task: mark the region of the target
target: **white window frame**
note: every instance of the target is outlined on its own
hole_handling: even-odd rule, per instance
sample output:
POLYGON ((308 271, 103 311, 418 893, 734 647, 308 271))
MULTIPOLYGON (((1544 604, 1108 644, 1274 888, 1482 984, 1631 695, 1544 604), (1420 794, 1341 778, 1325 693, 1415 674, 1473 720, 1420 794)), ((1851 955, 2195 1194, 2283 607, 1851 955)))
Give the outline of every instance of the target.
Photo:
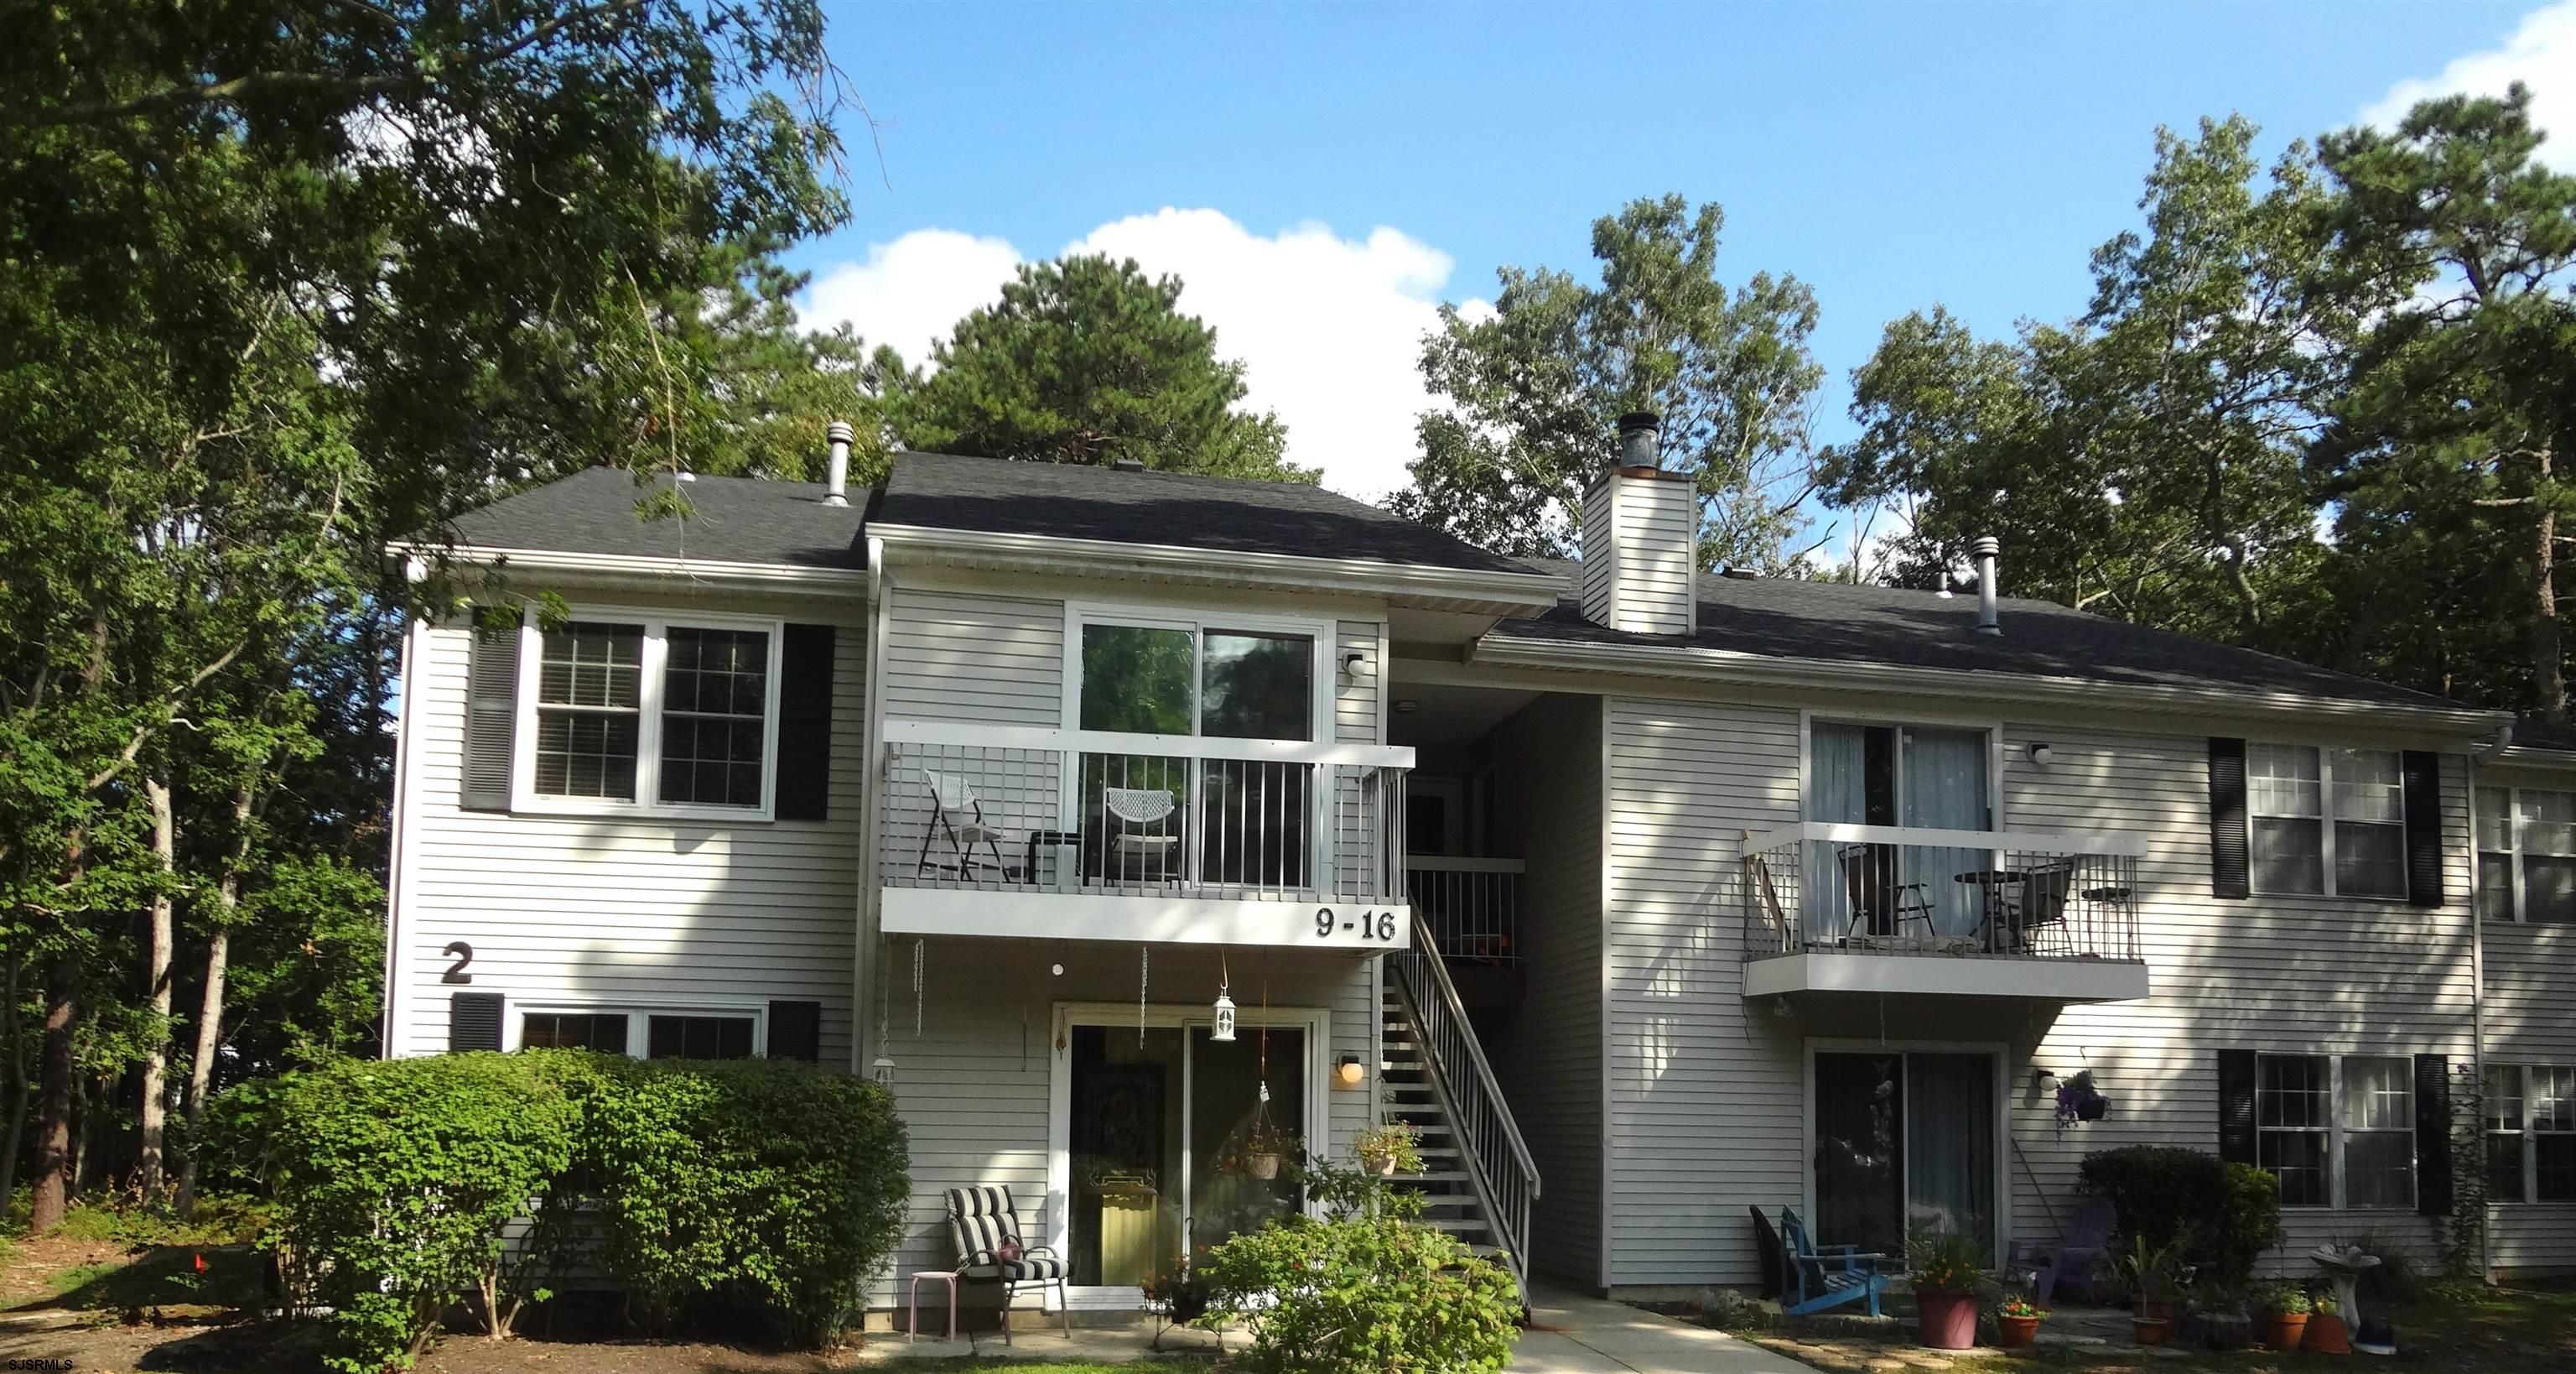
POLYGON ((752 1020, 752 1058, 767 1058, 767 1008, 765 1004, 696 1000, 664 1002, 623 998, 615 1003, 547 1000, 509 1001, 504 1005, 504 1050, 515 1052, 523 1048, 524 1019, 529 1015, 624 1015, 627 1019, 627 1058, 649 1059, 649 1018, 655 1015, 717 1017, 752 1020))
POLYGON ((2402 751, 2338 745, 2325 745, 2275 740, 2249 740, 2246 811, 2247 874, 2249 891, 2258 896, 2317 897, 2359 901, 2407 903, 2413 878, 2403 838, 2404 761, 2402 751), (2274 891, 2257 884, 2260 866, 2255 860, 2256 820, 2265 816, 2303 820, 2311 818, 2255 811, 2250 752, 2256 747, 2309 750, 2318 760, 2319 808, 2321 888, 2318 892, 2274 891), (2397 893, 2341 893, 2338 889, 2334 760, 2337 753, 2381 753, 2397 760, 2401 803, 2400 884, 2397 893))
POLYGON ((2576 1199, 2542 1199, 2539 1195, 2538 1141, 2541 1136, 2576 1135, 2576 1132, 2558 1129, 2541 1130, 2536 1125, 2535 1100, 2533 1077, 2536 1071, 2576 1072, 2567 1065, 2525 1064, 2490 1064, 2488 1069, 2509 1071, 2519 1077, 2521 1108, 2514 1128, 2498 1129, 2481 1121, 2484 1135, 2518 1135, 2522 1141, 2520 1171, 2521 1197, 2513 1199, 2488 1199, 2493 1205, 2565 1208, 2576 1205, 2576 1199))
MULTIPOLYGON (((2013 1108, 2010 1046, 2002 1042, 1834 1037, 1806 1037, 1802 1057, 1801 1157, 1807 1162, 1801 1168, 1803 1214, 1812 1219, 1820 1214, 1817 1178, 1818 1143, 1816 1133, 1817 1086, 1815 1061, 1818 1053, 1888 1053, 1908 1057, 1914 1054, 1981 1054, 1991 1058, 1994 1076, 1994 1156, 1990 1186, 1994 1189, 1996 1235, 1980 1239, 2000 1254, 2005 1239, 2015 1235, 2013 1195, 2009 1164, 2016 1151, 2011 1119, 2013 1108)), ((1911 1186, 1914 1133, 1910 1127, 1904 1131, 1906 1142, 1902 1167, 1911 1186)), ((1904 1104, 1910 1113, 1913 1100, 1909 1090, 1904 1104)), ((1910 1198, 1900 1199, 1900 1207, 1910 1206, 1910 1198)))
POLYGON ((2003 724, 1991 718, 1918 714, 1885 717, 1811 710, 1801 710, 1800 793, 1802 819, 1815 820, 1815 771, 1813 750, 1815 729, 1818 725, 1893 729, 1897 736, 1897 757, 1894 762, 1895 808, 1901 829, 1908 795, 1905 732, 1915 728, 1982 732, 1986 736, 1985 799, 1989 831, 2007 830, 2004 776, 2007 761, 2003 724))
POLYGON ((1312 644, 1309 743, 1328 743, 1334 740, 1338 681, 1334 663, 1339 644, 1333 619, 1261 613, 1233 613, 1216 608, 1182 607, 1163 604, 1069 601, 1066 606, 1063 690, 1060 720, 1067 731, 1081 731, 1084 628, 1093 624, 1152 629, 1185 630, 1193 633, 1195 650, 1189 738, 1210 738, 1201 733, 1199 693, 1204 670, 1204 636, 1211 630, 1306 636, 1312 644))
POLYGON ((785 620, 766 617, 696 612, 681 614, 639 608, 584 604, 568 607, 567 621, 642 625, 635 799, 553 796, 536 792, 534 774, 544 637, 533 605, 523 613, 515 699, 512 771, 512 811, 536 814, 691 819, 736 823, 774 820, 785 620), (765 632, 768 651, 764 706, 761 798, 758 807, 659 802, 667 635, 674 628, 765 632))
POLYGON ((2473 882, 2483 884, 2481 859, 2494 854, 2507 860, 2509 910, 2505 918, 2480 917, 2484 920, 2514 924, 2563 925, 2567 922, 2534 922, 2528 912, 2520 800, 2526 791, 2563 794, 2576 793, 2576 787, 2479 786, 2479 794, 2495 793, 2505 798, 2503 834, 2500 845, 2492 842, 2500 837, 2487 835, 2474 800, 2471 805, 2473 882))
POLYGON ((2262 1125, 2259 1101, 2262 1082, 2261 1061, 2289 1059, 2323 1059, 2327 1064, 2326 1149, 2327 1199, 2324 1203, 2282 1203, 2286 1211, 2366 1210, 2376 1212, 2412 1211, 2421 1195, 2421 1160, 2414 1131, 2413 1060, 2403 1053, 2300 1051, 2258 1051, 2256 1127, 2258 1142, 2261 1134, 2310 1134, 2320 1127, 2269 1127, 2262 1125), (2404 1204, 2374 1204, 2358 1209, 2349 1206, 2346 1149, 2347 1134, 2401 1134, 2407 1140, 2410 1184, 2404 1204), (2344 1125, 2346 1097, 2344 1066, 2348 1058, 2398 1061, 2406 1066, 2400 1080, 2408 1085, 2406 1121, 2403 1127, 2349 1128, 2344 1125))

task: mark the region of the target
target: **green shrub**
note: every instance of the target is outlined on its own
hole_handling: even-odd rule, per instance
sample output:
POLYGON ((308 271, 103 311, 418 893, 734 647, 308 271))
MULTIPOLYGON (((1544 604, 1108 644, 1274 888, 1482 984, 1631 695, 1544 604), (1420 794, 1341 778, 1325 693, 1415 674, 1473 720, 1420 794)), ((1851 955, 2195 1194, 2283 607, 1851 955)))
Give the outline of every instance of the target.
POLYGON ((888 1094, 875 1083, 788 1061, 687 1063, 602 1059, 584 1088, 586 1128, 579 1163, 583 1190, 600 1201, 607 1268, 627 1288, 664 1316, 701 1294, 750 1304, 776 1318, 788 1339, 817 1344, 837 1335, 866 1282, 889 1259, 902 1225, 909 1192, 904 1134, 888 1094))
POLYGON ((268 1241, 310 1285, 302 1299, 332 1304, 341 1344, 332 1366, 363 1373, 411 1361, 449 1307, 467 1304, 494 1335, 506 1332, 522 1304, 549 1296, 543 1282, 578 1256, 663 1316, 700 1299, 752 1310, 791 1338, 817 1342, 835 1334, 898 1238, 908 1186, 904 1137, 889 1096, 878 1085, 791 1061, 638 1061, 574 1050, 335 1063, 211 1104, 210 1149, 228 1143, 231 1166, 267 1183, 276 1208, 268 1241), (505 1225, 531 1221, 505 1246, 505 1225))
POLYGON ((2264 1252, 2282 1241, 2278 1180, 2268 1172, 2248 1165, 2226 1163, 2214 1155, 2181 1147, 2134 1146, 2089 1154, 2080 1165, 2084 1188, 2109 1197, 2117 1208, 2122 1233, 2145 1240, 2151 1248, 2177 1247, 2203 1268, 2202 1277, 2230 1286, 2248 1282, 2264 1252))
POLYGON ((1215 1246, 1201 1265, 1210 1295, 1209 1322, 1237 1322, 1248 1328, 1252 1343, 1229 1363, 1253 1374, 1409 1374, 1413 1371, 1488 1374, 1508 1365, 1518 1333, 1519 1292, 1509 1272, 1441 1231, 1409 1224, 1421 1209, 1410 1190, 1386 1190, 1377 1180, 1337 1166, 1309 1165, 1309 1189, 1327 1203, 1328 1218, 1289 1215, 1215 1246))
POLYGON ((470 1054, 430 1059, 345 1061, 290 1078, 266 1098, 256 1142, 278 1205, 274 1240, 315 1284, 315 1297, 332 1306, 343 1343, 331 1365, 354 1374, 409 1364, 434 1334, 440 1315, 466 1293, 478 1295, 488 1331, 503 1333, 518 1306, 532 1296, 506 1262, 502 1228, 547 1193, 571 1162, 577 1111, 541 1057, 470 1054))

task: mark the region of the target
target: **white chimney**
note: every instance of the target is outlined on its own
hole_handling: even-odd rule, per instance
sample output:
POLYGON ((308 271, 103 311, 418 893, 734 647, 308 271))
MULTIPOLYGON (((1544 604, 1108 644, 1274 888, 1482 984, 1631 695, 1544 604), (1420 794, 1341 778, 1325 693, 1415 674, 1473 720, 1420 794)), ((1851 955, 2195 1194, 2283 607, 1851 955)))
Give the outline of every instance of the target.
POLYGON ((848 504, 846 493, 850 448, 854 433, 852 425, 845 421, 832 421, 828 427, 829 456, 825 504, 842 508, 848 504))
POLYGON ((1979 599, 1979 616, 1976 633, 1987 635, 1999 635, 1997 576, 1997 560, 1999 553, 1999 542, 1994 536, 1981 536, 1976 539, 1972 547, 1977 571, 1979 599))
POLYGON ((1681 635, 1696 633, 1696 486, 1689 474, 1665 471, 1659 465, 1659 420, 1654 414, 1634 413, 1620 417, 1618 462, 1588 490, 1583 501, 1581 597, 1585 618, 1611 629, 1635 633, 1681 635))

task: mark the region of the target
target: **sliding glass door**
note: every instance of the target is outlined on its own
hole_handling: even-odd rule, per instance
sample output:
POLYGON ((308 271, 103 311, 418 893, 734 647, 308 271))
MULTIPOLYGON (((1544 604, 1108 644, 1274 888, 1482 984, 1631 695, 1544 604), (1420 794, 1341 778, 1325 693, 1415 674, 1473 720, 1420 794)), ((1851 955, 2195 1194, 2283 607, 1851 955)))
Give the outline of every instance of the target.
POLYGON ((1914 1230, 1961 1232, 1990 1247, 1996 1243, 1999 1215, 1996 1055, 1985 1052, 1889 1050, 1816 1052, 1813 1057, 1815 1239, 1824 1244, 1853 1244, 1868 1252, 1902 1255, 1905 1235, 1914 1230))

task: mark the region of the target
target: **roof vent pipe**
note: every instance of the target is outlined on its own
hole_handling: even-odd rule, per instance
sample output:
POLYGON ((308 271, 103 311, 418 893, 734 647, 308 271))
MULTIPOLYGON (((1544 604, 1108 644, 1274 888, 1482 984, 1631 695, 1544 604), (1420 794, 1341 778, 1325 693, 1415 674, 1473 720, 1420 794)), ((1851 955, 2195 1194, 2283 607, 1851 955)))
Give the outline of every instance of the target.
POLYGON ((1999 553, 1999 542, 1994 536, 1980 536, 1972 544, 1978 579, 1979 613, 1977 633, 1987 635, 2000 635, 1997 599, 1997 560, 1999 553))
POLYGON ((1655 469, 1660 468, 1660 418, 1653 412, 1625 413, 1618 419, 1619 467, 1655 469))
POLYGON ((828 427, 829 455, 825 504, 836 507, 844 507, 848 504, 846 493, 850 448, 854 433, 852 425, 845 421, 832 421, 828 427))

